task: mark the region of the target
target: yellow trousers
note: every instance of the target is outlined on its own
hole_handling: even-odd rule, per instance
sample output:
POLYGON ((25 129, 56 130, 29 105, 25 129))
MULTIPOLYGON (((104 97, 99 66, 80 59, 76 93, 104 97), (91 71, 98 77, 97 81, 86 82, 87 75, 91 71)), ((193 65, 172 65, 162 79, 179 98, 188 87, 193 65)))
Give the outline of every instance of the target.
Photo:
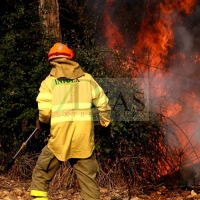
MULTIPOLYGON (((45 146, 42 151, 38 158, 36 165, 33 171, 30 195, 32 199, 37 200, 48 200, 48 195, 49 185, 53 178, 56 172, 59 168, 62 162, 57 159, 47 146, 45 146)), ((99 187, 96 180, 96 175, 98 170, 98 166, 96 158, 94 154, 92 154, 89 158, 83 159, 76 159, 74 158, 69 160, 70 163, 78 179, 81 190, 81 197, 85 200, 100 200, 100 194, 99 187)))

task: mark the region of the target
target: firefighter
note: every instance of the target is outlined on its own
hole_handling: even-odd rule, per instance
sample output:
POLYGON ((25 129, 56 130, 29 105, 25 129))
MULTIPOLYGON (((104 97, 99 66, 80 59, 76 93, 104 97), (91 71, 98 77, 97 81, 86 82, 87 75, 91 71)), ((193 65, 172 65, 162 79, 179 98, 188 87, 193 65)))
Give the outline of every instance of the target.
POLYGON ((106 130, 110 125, 110 113, 111 109, 108 103, 108 99, 103 90, 90 74, 84 72, 78 63, 74 61, 74 52, 66 45, 58 42, 53 45, 48 54, 48 61, 51 67, 52 67, 49 75, 42 82, 36 100, 38 104, 39 118, 36 122, 36 127, 41 131, 46 129, 50 126, 50 137, 47 145, 43 148, 41 153, 39 156, 33 171, 30 192, 31 199, 38 200, 48 200, 48 195, 49 185, 62 162, 69 161, 78 179, 81 190, 81 197, 85 200, 100 200, 100 193, 98 184, 96 180, 96 176, 98 171, 98 166, 94 151, 95 146, 94 139, 94 125, 92 117, 92 108, 93 104, 99 111, 99 123, 102 128, 106 130))

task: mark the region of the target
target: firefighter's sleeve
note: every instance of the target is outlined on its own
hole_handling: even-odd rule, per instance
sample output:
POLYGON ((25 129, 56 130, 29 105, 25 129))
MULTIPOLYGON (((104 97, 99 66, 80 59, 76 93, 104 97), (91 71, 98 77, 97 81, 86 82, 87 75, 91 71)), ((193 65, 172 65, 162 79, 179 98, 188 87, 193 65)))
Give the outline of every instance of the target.
POLYGON ((46 80, 44 80, 41 84, 39 91, 39 93, 36 99, 36 100, 38 104, 39 116, 39 120, 44 123, 49 123, 51 117, 52 103, 52 96, 50 88, 49 88, 46 80))
POLYGON ((93 78, 92 81, 92 91, 93 103, 97 108, 99 112, 100 122, 102 126, 106 127, 110 124, 111 120, 111 107, 109 105, 109 100, 107 96, 106 95, 103 90, 93 78))

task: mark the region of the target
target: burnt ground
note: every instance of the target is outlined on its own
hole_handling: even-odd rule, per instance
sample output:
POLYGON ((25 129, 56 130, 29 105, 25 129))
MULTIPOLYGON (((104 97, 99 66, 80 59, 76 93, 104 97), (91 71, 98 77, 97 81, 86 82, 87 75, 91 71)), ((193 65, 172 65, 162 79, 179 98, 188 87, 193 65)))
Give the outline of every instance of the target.
MULTIPOLYGON (((196 188, 178 188, 161 185, 156 187, 142 188, 136 187, 131 189, 130 199, 129 197, 127 188, 101 188, 101 200, 141 200, 139 199, 148 200, 165 200, 163 199, 170 200, 195 200, 200 199, 200 189, 196 188)), ((14 180, 9 176, 4 174, 0 176, 0 200, 30 200, 29 196, 30 184, 31 180, 22 181, 18 180, 14 180)), ((81 200, 80 193, 79 195, 79 190, 72 188, 68 190, 62 190, 50 192, 49 197, 50 200, 81 200)))

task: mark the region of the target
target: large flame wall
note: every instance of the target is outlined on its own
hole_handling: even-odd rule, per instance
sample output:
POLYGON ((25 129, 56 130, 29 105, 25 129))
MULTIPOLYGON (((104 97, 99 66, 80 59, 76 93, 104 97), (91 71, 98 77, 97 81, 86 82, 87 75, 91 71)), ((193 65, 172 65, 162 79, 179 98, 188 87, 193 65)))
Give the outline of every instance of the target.
POLYGON ((134 1, 128 0, 123 1, 117 0, 110 0, 104 1, 100 0, 96 0, 95 5, 101 15, 99 25, 101 28, 101 37, 100 42, 110 48, 119 49, 126 48, 135 55, 136 59, 135 65, 138 65, 138 76, 147 77, 149 81, 151 109, 162 114, 166 119, 166 140, 177 155, 180 156, 184 154, 183 165, 187 166, 192 166, 200 162, 200 86, 200 1, 196 0, 148 0, 150 1, 138 0, 134 1))

